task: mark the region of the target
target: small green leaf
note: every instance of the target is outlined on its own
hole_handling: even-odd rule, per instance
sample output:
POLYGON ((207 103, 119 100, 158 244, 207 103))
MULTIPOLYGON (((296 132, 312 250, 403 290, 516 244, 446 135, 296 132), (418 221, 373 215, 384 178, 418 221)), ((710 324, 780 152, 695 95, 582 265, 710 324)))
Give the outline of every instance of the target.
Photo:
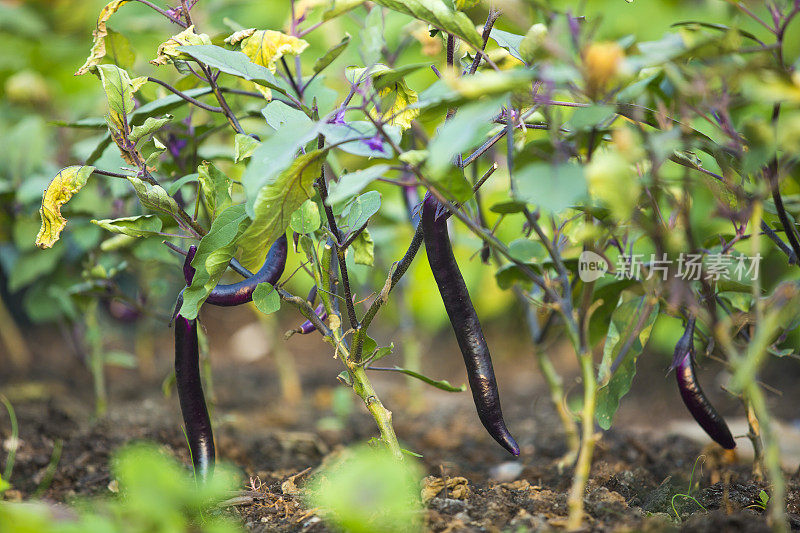
POLYGON ((248 219, 243 205, 239 204, 229 207, 214 220, 209 231, 200 241, 192 265, 196 270, 191 286, 185 289, 183 303, 180 312, 183 316, 189 319, 196 318, 199 308, 219 281, 236 249, 237 243, 247 227, 248 219))
POLYGON ((461 385, 459 388, 452 385, 446 380, 436 380, 414 371, 396 366, 391 369, 393 371, 399 372, 420 380, 430 385, 447 392, 464 392, 466 389, 466 385, 461 385))
POLYGON ((324 55, 317 59, 313 67, 314 73, 319 73, 332 63, 347 47, 351 39, 350 34, 345 34, 345 36, 342 40, 327 51, 324 55))
POLYGON ((381 203, 381 196, 379 192, 375 191, 370 191, 361 195, 356 198, 346 206, 342 213, 342 221, 340 228, 347 231, 353 231, 358 229, 362 226, 379 210, 381 203))
POLYGON ((648 340, 654 323, 658 315, 658 304, 653 306, 647 317, 641 317, 642 313, 647 310, 646 295, 628 301, 619 306, 613 313, 604 349, 603 357, 598 373, 598 381, 600 385, 597 395, 596 421, 604 430, 609 429, 622 397, 629 391, 636 371, 636 363, 648 340), (615 363, 617 367, 611 371, 615 363), (628 350, 623 354, 623 348, 628 350), (620 355, 624 356, 618 361, 620 355))
POLYGON ((135 191, 143 207, 153 210, 162 212, 172 216, 176 216, 180 209, 175 200, 161 187, 142 180, 136 177, 127 177, 128 181, 132 184, 135 191))
POLYGON ((359 264, 370 266, 374 265, 374 242, 367 229, 364 229, 351 245, 354 251, 354 263, 359 264))
POLYGON ((126 71, 114 65, 104 64, 92 66, 99 75, 107 97, 109 109, 109 122, 118 132, 129 131, 127 116, 134 110, 134 102, 133 95, 148 79, 143 77, 131 79, 126 71))
POLYGON ((308 199, 297 209, 292 213, 289 225, 296 233, 303 234, 307 234, 312 233, 321 227, 321 217, 317 203, 310 199, 308 199))
POLYGON ((323 20, 327 21, 337 17, 364 4, 366 0, 333 0, 330 5, 323 13, 323 20))
POLYGON ((521 61, 525 62, 520 52, 520 46, 525 36, 515 34, 503 31, 493 27, 490 33, 490 38, 494 40, 497 44, 499 46, 507 50, 512 56, 521 61))
POLYGON ((92 223, 110 232, 135 237, 141 237, 154 235, 160 232, 162 228, 162 223, 161 219, 154 215, 141 215, 139 216, 127 217, 115 219, 91 220, 92 223))
POLYGON ((264 282, 256 286, 253 295, 253 302, 259 311, 265 314, 270 314, 279 310, 280 306, 280 298, 278 293, 271 284, 264 282))
POLYGON ((387 165, 375 165, 366 169, 345 174, 335 183, 331 183, 327 200, 327 204, 331 206, 349 199, 354 195, 360 192, 373 181, 382 176, 391 168, 387 165))
POLYGON ((164 117, 157 119, 149 116, 142 125, 133 127, 129 136, 129 140, 135 144, 140 139, 155 133, 174 118, 172 115, 165 115, 164 117))

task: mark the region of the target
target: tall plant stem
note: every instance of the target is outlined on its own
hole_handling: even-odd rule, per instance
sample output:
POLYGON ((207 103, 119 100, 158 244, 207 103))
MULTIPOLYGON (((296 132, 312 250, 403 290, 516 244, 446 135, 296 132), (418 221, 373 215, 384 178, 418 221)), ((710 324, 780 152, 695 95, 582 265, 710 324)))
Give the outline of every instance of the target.
POLYGON ((572 530, 580 529, 583 521, 584 509, 584 495, 591 468, 592 458, 595 442, 594 419, 596 404, 596 397, 597 385, 594 373, 594 367, 591 351, 585 351, 579 355, 584 391, 584 403, 581 416, 582 420, 582 428, 581 443, 570 492, 567 499, 568 511, 567 529, 572 530))
POLYGON ((783 532, 789 530, 786 512, 786 495, 785 482, 781 468, 780 452, 773 422, 766 406, 766 402, 762 391, 755 380, 750 380, 743 391, 746 399, 754 411, 762 430, 765 443, 763 457, 764 466, 768 474, 772 489, 769 501, 768 519, 773 532, 783 532))
POLYGON ((0 323, 3 327, 0 327, 0 343, 6 347, 9 356, 13 365, 19 368, 27 368, 32 359, 31 353, 27 345, 23 336, 5 305, 0 296, 0 323))

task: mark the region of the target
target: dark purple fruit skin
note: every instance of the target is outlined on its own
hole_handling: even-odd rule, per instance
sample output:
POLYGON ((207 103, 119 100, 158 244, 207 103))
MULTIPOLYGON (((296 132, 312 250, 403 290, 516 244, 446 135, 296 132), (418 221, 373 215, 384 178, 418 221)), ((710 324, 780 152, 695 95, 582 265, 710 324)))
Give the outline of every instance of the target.
POLYGON ((503 418, 497 385, 489 352, 477 314, 472 304, 467 288, 452 251, 444 214, 437 216, 438 201, 428 193, 424 201, 422 212, 423 235, 429 263, 465 362, 470 386, 479 417, 489 434, 504 448, 516 457, 521 450, 508 430, 503 418))
POLYGON ((725 421, 709 401, 696 378, 693 357, 693 349, 694 319, 690 319, 684 334, 679 341, 675 350, 672 367, 675 369, 678 386, 683 401, 689 411, 697 422, 712 439, 725 449, 733 449, 736 445, 731 433, 725 421))
MULTIPOLYGON (((215 462, 215 453, 213 433, 203 391, 199 367, 199 352, 196 319, 190 320, 177 313, 180 308, 183 290, 181 292, 175 318, 175 358, 174 367, 179 400, 184 422, 186 435, 189 445, 196 476, 204 481, 212 474, 215 462)), ((184 273, 187 279, 187 284, 191 284, 194 273, 191 263, 196 251, 196 246, 191 246, 184 263, 184 273)))
MULTIPOLYGON (((260 283, 266 282, 275 285, 283 273, 287 259, 288 245, 285 234, 279 237, 271 247, 260 270, 251 277, 236 283, 224 285, 217 285, 211 292, 205 302, 217 306, 236 306, 252 301, 252 296, 255 289, 260 283)), ((189 272, 184 266, 184 273, 186 280, 187 286, 191 284, 191 278, 194 273, 194 268, 189 272)), ((187 258, 194 257, 194 245, 189 250, 187 258)))
POLYGON ((196 476, 203 481, 207 480, 213 473, 215 461, 215 451, 213 433, 202 387, 199 368, 199 356, 197 330, 197 322, 178 315, 175 321, 175 374, 179 400, 184 422, 187 440, 189 445, 196 476))

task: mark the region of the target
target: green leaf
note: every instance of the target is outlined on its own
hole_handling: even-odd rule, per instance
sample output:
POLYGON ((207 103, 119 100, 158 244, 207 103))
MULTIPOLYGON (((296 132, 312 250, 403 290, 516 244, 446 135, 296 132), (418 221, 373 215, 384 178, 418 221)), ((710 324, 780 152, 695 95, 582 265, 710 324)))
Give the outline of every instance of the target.
POLYGON ((334 61, 347 47, 351 39, 350 34, 345 34, 345 37, 338 43, 331 48, 321 57, 317 59, 313 67, 314 72, 318 73, 322 71, 334 61))
POLYGON ((171 197, 186 184, 193 181, 197 181, 199 177, 199 173, 193 173, 182 177, 172 182, 168 185, 166 190, 171 197))
POLYGON ((153 235, 159 233, 162 228, 162 223, 161 219, 154 215, 142 215, 113 219, 93 220, 90 222, 112 233, 121 234, 133 237, 140 237, 153 235))
POLYGON ((394 371, 399 372, 420 380, 430 385, 447 392, 464 392, 466 389, 466 385, 461 385, 459 388, 452 385, 446 380, 436 380, 414 371, 396 366, 391 368, 394 371))
POLYGON ((105 41, 106 47, 106 59, 122 68, 129 68, 133 66, 136 58, 136 54, 135 50, 132 46, 130 40, 122 34, 113 30, 109 30, 105 41))
POLYGON ((630 389, 636 370, 636 362, 648 340, 658 314, 658 304, 654 305, 648 316, 643 317, 642 313, 647 310, 646 301, 649 297, 644 296, 627 301, 619 306, 613 313, 604 349, 604 353, 598 373, 600 387, 597 394, 596 420, 601 427, 606 430, 610 428, 614 415, 618 409, 620 400, 630 389), (616 361, 626 346, 627 350, 620 361, 616 361), (615 362, 618 366, 611 372, 615 362))
MULTIPOLYGON (((242 237, 243 254, 240 261, 247 266, 256 266, 263 257, 266 247, 287 230, 292 213, 306 201, 314 196, 313 182, 318 178, 327 153, 326 149, 311 151, 294 159, 291 165, 273 180, 259 189, 253 207, 253 222, 242 237)), ((264 147, 263 143, 257 152, 264 147)))
MULTIPOLYGON (((246 193, 248 214, 253 218, 255 217, 255 206, 257 199, 263 188, 274 182, 298 161, 297 152, 317 136, 317 129, 315 124, 309 120, 305 123, 292 121, 279 125, 279 129, 257 147, 251 156, 250 161, 242 177, 242 183, 246 193)), ((305 198, 295 206, 286 215, 287 225, 289 215, 306 199, 305 198)))
POLYGON ((135 191, 143 207, 156 211, 162 212, 171 216, 177 216, 180 210, 179 206, 173 198, 161 186, 152 184, 144 181, 136 177, 127 177, 128 181, 132 184, 135 191))
POLYGON ((273 100, 264 107, 261 112, 269 126, 278 132, 283 127, 287 125, 300 125, 309 127, 313 125, 312 121, 304 112, 294 108, 279 100, 273 100))
POLYGON ((228 50, 214 45, 177 46, 176 50, 184 53, 207 65, 218 69, 223 72, 255 83, 286 94, 285 90, 271 72, 265 67, 251 62, 247 55, 241 52, 228 50))
POLYGON ((327 200, 327 204, 331 206, 349 199, 354 195, 360 192, 373 181, 380 177, 388 171, 390 167, 387 165, 375 165, 366 169, 353 172, 344 175, 335 183, 331 182, 327 200))
POLYGON ((575 109, 567 124, 573 129, 581 131, 589 130, 597 126, 611 118, 615 117, 615 109, 613 106, 599 105, 593 105, 588 107, 575 109))
POLYGON ((482 38, 475 28, 475 24, 463 13, 456 11, 452 3, 441 0, 373 0, 377 4, 411 16, 424 21, 444 32, 455 35, 474 47, 479 49, 482 45, 482 38))
POLYGON ((512 56, 521 61, 525 62, 520 52, 520 45, 525 37, 525 36, 515 34, 503 31, 493 27, 490 33, 490 38, 494 40, 497 44, 499 46, 507 50, 512 56))
POLYGON ((66 225, 66 220, 61 214, 60 208, 71 199, 73 195, 80 191, 86 183, 89 177, 94 171, 96 167, 88 166, 71 166, 63 169, 55 176, 43 193, 41 206, 39 211, 42 221, 42 225, 35 242, 36 246, 43 249, 52 247, 59 238, 61 232, 66 225))
POLYGON ((369 357, 373 363, 391 354, 394 348, 394 344, 392 343, 388 346, 377 348, 369 357))
POLYGON ((504 98, 496 98, 469 104, 461 108, 457 114, 443 125, 428 145, 429 154, 426 167, 432 180, 443 175, 452 165, 455 157, 460 155, 465 151, 479 145, 494 126, 491 121, 500 111, 501 106, 506 102, 504 98))
POLYGON ((374 262, 374 242, 366 227, 359 235, 351 245, 354 252, 354 263, 363 265, 373 266, 374 262))
POLYGON ((232 182, 228 176, 219 170, 211 162, 205 161, 198 167, 198 172, 200 187, 208 210, 212 219, 216 217, 218 212, 224 210, 231 202, 230 190, 232 182))
POLYGON ((234 141, 234 163, 238 163, 250 157, 256 149, 261 143, 251 136, 242 134, 236 134, 234 141))
POLYGON ((236 249, 237 243, 247 227, 248 220, 245 211, 244 205, 240 204, 229 207, 215 219, 208 233, 200 241, 192 265, 196 270, 191 286, 184 290, 183 303, 180 312, 183 316, 189 319, 196 318, 199 308, 219 281, 236 249))
POLYGON ((379 192, 375 191, 370 191, 361 195, 356 198, 346 206, 342 213, 342 221, 339 228, 348 231, 354 231, 358 229, 363 225, 379 210, 381 203, 381 196, 379 192))
MULTIPOLYGON (((347 153, 364 157, 387 159, 393 157, 393 151, 389 143, 383 141, 380 149, 373 149, 364 142, 365 138, 375 137, 378 133, 375 127, 371 122, 363 121, 354 121, 346 124, 319 124, 319 130, 325 137, 327 144, 337 144, 336 149, 347 153), (353 142, 346 142, 351 138, 353 142)), ((399 144, 402 133, 399 126, 385 125, 383 129, 395 144, 399 144)))
POLYGON ((140 139, 155 133, 174 118, 172 115, 167 115, 158 119, 149 116, 142 125, 133 127, 129 136, 131 142, 135 143, 140 139))
POLYGON ((552 213, 559 213, 587 195, 587 187, 581 166, 574 163, 567 163, 559 165, 552 165, 548 163, 534 163, 524 167, 513 174, 512 178, 515 184, 514 198, 542 208, 552 213))
POLYGON ((265 314, 270 314, 279 310, 280 306, 280 298, 278 293, 271 284, 264 282, 257 285, 253 293, 253 303, 259 311, 265 314))
POLYGON ((2 479, 2 476, 0 476, 0 495, 11 487, 9 483, 2 479))
POLYGON ((321 227, 321 217, 317 203, 310 199, 308 199, 296 210, 292 214, 290 220, 290 227, 296 232, 300 234, 305 234, 312 233, 321 227))

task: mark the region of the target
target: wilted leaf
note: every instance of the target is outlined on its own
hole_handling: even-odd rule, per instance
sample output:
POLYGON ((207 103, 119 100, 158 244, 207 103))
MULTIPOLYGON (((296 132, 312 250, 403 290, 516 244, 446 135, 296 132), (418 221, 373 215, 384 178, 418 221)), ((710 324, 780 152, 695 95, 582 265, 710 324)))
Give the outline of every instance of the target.
POLYGON ((135 237, 140 237, 152 235, 159 233, 162 228, 162 222, 156 215, 141 215, 114 219, 92 220, 91 222, 105 229, 110 232, 135 237))
POLYGON ((93 33, 93 45, 87 58, 85 63, 76 71, 75 75, 82 75, 88 72, 91 67, 99 64, 106 54, 106 42, 105 40, 108 35, 107 24, 108 19, 123 5, 132 0, 114 0, 106 5, 101 11, 97 20, 96 27, 93 33))
POLYGON ((35 242, 36 246, 43 249, 52 247, 59 238, 61 232, 66 225, 66 219, 61 215, 60 208, 68 201, 85 185, 89 177, 94 171, 96 167, 88 166, 71 166, 61 170, 50 183, 43 193, 42 204, 39 212, 42 220, 42 225, 35 242))
POLYGON ((166 41, 160 44, 157 51, 157 57, 149 62, 159 66, 171 63, 175 60, 187 60, 192 58, 178 49, 180 47, 187 46, 208 45, 212 44, 211 40, 207 34, 195 34, 193 25, 187 28, 183 31, 171 37, 166 41))

